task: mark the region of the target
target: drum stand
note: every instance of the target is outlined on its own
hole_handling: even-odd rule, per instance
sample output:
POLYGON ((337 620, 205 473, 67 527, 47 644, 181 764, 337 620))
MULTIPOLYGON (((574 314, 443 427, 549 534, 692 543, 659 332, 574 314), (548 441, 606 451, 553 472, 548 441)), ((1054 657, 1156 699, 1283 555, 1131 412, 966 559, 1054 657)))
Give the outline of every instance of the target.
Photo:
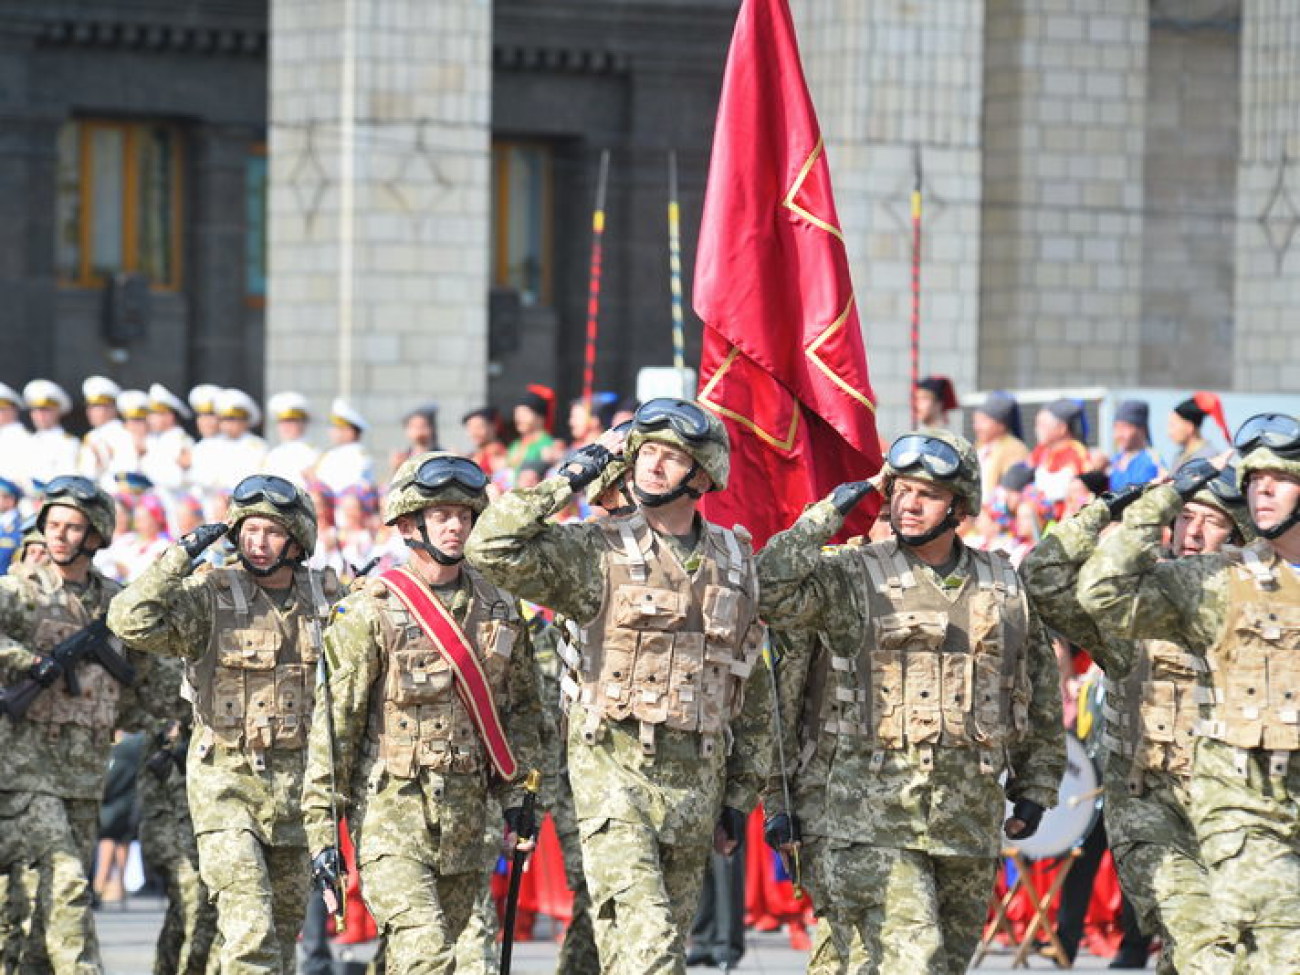
POLYGON ((1004 894, 995 908, 994 917, 986 924, 983 937, 972 964, 977 966, 990 951, 999 933, 1004 933, 1015 950, 1011 968, 1028 968, 1028 960, 1036 945, 1035 936, 1041 928, 1047 939, 1047 946, 1053 950, 1062 967, 1072 968, 1048 915, 1048 911, 1080 853, 1077 847, 1058 859, 1059 867, 1046 893, 1040 893, 1030 872, 1029 863, 1018 849, 1009 847, 1003 850, 1003 856, 1011 860, 1017 872, 1016 881, 1004 894), (1013 901, 1021 890, 1026 892, 1033 915, 1026 927, 1022 939, 1018 941, 1007 913, 1013 901))

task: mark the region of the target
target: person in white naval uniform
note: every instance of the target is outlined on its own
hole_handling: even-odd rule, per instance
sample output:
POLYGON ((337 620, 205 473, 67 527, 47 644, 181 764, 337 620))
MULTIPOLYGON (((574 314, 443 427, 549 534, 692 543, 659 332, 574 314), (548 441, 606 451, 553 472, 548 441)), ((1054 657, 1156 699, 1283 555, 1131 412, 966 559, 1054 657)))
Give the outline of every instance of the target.
POLYGON ((58 476, 77 473, 81 442, 64 430, 61 424, 62 419, 71 409, 71 398, 61 387, 49 380, 35 379, 25 385, 23 395, 34 430, 28 446, 28 477, 33 486, 44 485, 58 476))
POLYGON ((322 455, 316 467, 315 478, 337 497, 347 489, 361 487, 371 491, 376 490, 373 460, 361 442, 361 437, 369 428, 368 421, 350 404, 341 398, 332 401, 330 418, 330 439, 334 445, 322 455))
POLYGON ((216 410, 220 423, 219 449, 217 455, 218 468, 215 487, 229 493, 243 478, 262 470, 267 450, 266 442, 250 430, 261 422, 261 411, 251 397, 240 389, 224 389, 216 398, 216 410))
POLYGON ((142 390, 128 389, 121 392, 117 398, 116 410, 120 417, 120 432, 108 442, 110 450, 100 477, 101 486, 111 493, 116 491, 120 475, 141 473, 147 438, 148 397, 142 390))
POLYGON ((153 383, 148 392, 149 410, 146 449, 141 468, 171 508, 171 502, 185 489, 186 473, 191 461, 192 439, 181 424, 181 418, 191 416, 189 407, 177 396, 161 384, 153 383))
POLYGON ((98 483, 111 493, 112 476, 109 472, 113 455, 122 450, 128 438, 118 413, 117 400, 122 391, 116 382, 104 376, 91 376, 83 381, 81 387, 89 430, 83 437, 79 461, 79 473, 98 483))
POLYGON ((306 429, 311 417, 310 405, 305 397, 296 392, 288 391, 271 396, 267 403, 267 412, 275 422, 280 442, 268 451, 263 468, 264 473, 280 476, 300 487, 306 487, 308 476, 320 458, 320 452, 305 440, 306 429))
POLYGON ((21 395, 10 386, 0 383, 0 476, 24 488, 29 484, 28 467, 28 448, 31 435, 20 419, 21 395))
POLYGON ((188 402, 193 411, 198 438, 191 451, 191 460, 188 472, 189 483, 202 492, 215 491, 219 480, 219 465, 218 460, 222 447, 218 418, 216 412, 216 398, 222 391, 221 387, 210 384, 200 384, 189 391, 188 402))

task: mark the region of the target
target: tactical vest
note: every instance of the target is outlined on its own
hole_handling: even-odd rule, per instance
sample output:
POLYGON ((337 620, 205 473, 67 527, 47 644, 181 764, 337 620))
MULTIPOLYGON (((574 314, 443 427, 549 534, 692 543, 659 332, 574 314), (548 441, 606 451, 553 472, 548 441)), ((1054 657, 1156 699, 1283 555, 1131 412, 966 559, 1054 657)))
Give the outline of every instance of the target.
POLYGON ((1208 653, 1214 715, 1198 722, 1197 733, 1243 749, 1264 749, 1273 752, 1271 770, 1275 775, 1285 773, 1290 752, 1300 749, 1300 579, 1295 571, 1281 562, 1264 542, 1241 549, 1242 564, 1227 568, 1227 617, 1218 643, 1208 653))
MULTIPOLYGON (((450 663, 399 599, 395 598, 380 580, 371 580, 365 589, 377 605, 386 653, 378 707, 371 706, 367 739, 390 776, 411 780, 425 767, 440 772, 475 773, 491 767, 488 757, 473 720, 455 686, 456 677, 450 663)), ((460 626, 483 666, 493 698, 502 714, 508 709, 509 662, 524 625, 512 596, 463 563, 461 572, 470 582, 471 596, 460 626)))
MULTIPOLYGON (((602 734, 602 719, 639 721, 643 752, 654 755, 654 726, 725 737, 743 702, 743 686, 761 652, 765 630, 757 618, 757 579, 748 536, 703 521, 698 567, 690 575, 666 546, 657 540, 640 512, 602 521, 604 591, 600 613, 581 630, 580 653, 566 655, 566 664, 577 671, 577 679, 563 685, 564 693, 581 701, 590 712, 582 733, 584 741, 595 744, 602 734)), ((706 753, 713 749, 712 737, 701 744, 706 753)))
MULTIPOLYGON (((57 735, 58 726, 71 724, 91 729, 106 740, 110 738, 116 722, 121 685, 98 663, 85 663, 75 670, 81 693, 75 697, 68 694, 65 681, 61 678, 34 699, 27 713, 27 720, 35 724, 48 726, 50 736, 57 735)), ((47 654, 65 639, 89 625, 94 617, 103 612, 122 586, 93 572, 90 585, 100 588, 93 613, 64 585, 58 571, 50 567, 42 567, 26 575, 24 588, 33 605, 32 630, 29 647, 34 653, 47 654)))
POLYGON ((1132 671, 1121 681, 1106 680, 1106 698, 1103 708, 1105 723, 1102 740, 1107 752, 1132 761, 1127 777, 1129 792, 1139 796, 1144 791, 1144 773, 1149 770, 1165 772, 1184 779, 1191 776, 1196 728, 1210 697, 1201 681, 1209 673, 1205 659, 1187 652, 1176 644, 1159 640, 1147 640, 1140 643, 1137 661, 1132 671))
POLYGON ((329 616, 331 603, 339 597, 339 584, 331 570, 324 573, 300 567, 294 571, 292 595, 283 613, 242 566, 212 569, 203 578, 212 600, 212 632, 206 654, 187 667, 187 685, 182 692, 194 705, 197 724, 201 725, 199 753, 205 756, 214 741, 227 748, 249 751, 257 768, 264 766, 263 754, 270 749, 298 750, 305 747, 312 712, 321 632, 329 616))
POLYGON ((967 549, 971 575, 951 600, 930 578, 930 573, 913 566, 894 539, 876 544, 851 548, 843 565, 857 578, 855 588, 863 604, 856 608, 869 623, 866 643, 850 656, 832 651, 827 655, 826 688, 817 707, 823 733, 864 738, 873 749, 872 767, 882 768, 887 751, 920 747, 922 764, 931 764, 933 748, 977 748, 981 770, 992 774, 1008 767, 1007 748, 1027 733, 1030 692, 1026 646, 1028 638, 1028 603, 1017 574, 1004 555, 967 549))

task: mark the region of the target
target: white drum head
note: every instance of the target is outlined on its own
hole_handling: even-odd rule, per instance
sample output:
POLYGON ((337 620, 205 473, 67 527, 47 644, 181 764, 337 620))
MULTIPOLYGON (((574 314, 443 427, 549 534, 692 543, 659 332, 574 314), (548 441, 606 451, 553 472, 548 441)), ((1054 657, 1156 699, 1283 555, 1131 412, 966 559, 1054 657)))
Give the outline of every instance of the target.
MULTIPOLYGON (((1037 831, 1033 836, 1023 840, 1008 840, 1008 845, 1017 849, 1025 857, 1034 861, 1062 856, 1084 840, 1101 811, 1100 783, 1096 767, 1075 735, 1067 733, 1067 766, 1060 786, 1058 805, 1046 811, 1037 831)), ((1006 803, 1006 818, 1012 815, 1012 802, 1006 803)))

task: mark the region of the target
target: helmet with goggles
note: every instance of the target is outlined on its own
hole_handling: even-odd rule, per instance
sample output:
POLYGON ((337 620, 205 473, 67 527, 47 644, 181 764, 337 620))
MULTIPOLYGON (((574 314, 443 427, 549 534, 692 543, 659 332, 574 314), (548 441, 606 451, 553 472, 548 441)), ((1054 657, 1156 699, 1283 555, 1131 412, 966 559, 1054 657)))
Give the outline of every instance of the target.
POLYGON ((86 477, 75 475, 64 475, 53 479, 44 486, 42 504, 35 523, 37 530, 43 532, 49 508, 60 506, 73 508, 85 516, 106 547, 114 536, 116 524, 116 505, 111 496, 86 477))
POLYGON ((891 445, 886 458, 882 491, 889 498, 895 477, 906 477, 931 482, 949 490, 964 501, 967 514, 973 515, 979 513, 981 501, 981 481, 978 457, 974 447, 964 438, 944 430, 928 429, 909 433, 900 437, 891 445))
POLYGON ((249 517, 260 516, 268 518, 283 526, 302 549, 305 556, 309 558, 315 549, 317 538, 317 520, 315 507, 309 496, 291 482, 278 476, 258 474, 248 477, 239 482, 232 492, 226 518, 231 527, 231 537, 237 540, 241 524, 249 517))
MULTIPOLYGON (((704 471, 712 482, 712 491, 726 489, 730 468, 730 442, 725 427, 717 416, 693 401, 665 397, 648 400, 636 411, 624 450, 628 465, 634 468, 636 455, 646 442, 663 443, 681 450, 691 457, 695 466, 704 471)), ((637 493, 643 504, 665 503, 688 493, 698 497, 697 493, 685 487, 693 472, 674 491, 651 500, 637 488, 637 493)))
MULTIPOLYGON (((1264 413, 1249 418, 1241 425, 1234 438, 1234 445, 1241 458, 1238 467, 1238 486, 1243 495, 1252 474, 1263 471, 1275 472, 1300 481, 1300 420, 1288 414, 1264 413)), ((1257 533, 1269 539, 1278 538, 1300 522, 1300 504, 1284 520, 1266 530, 1255 525, 1257 533)))
POLYGON ((486 490, 488 479, 484 471, 473 461, 451 453, 435 451, 413 457, 399 466, 391 481, 384 509, 384 523, 392 526, 401 515, 413 513, 438 504, 453 504, 469 506, 477 515, 486 508, 488 501, 486 490))

